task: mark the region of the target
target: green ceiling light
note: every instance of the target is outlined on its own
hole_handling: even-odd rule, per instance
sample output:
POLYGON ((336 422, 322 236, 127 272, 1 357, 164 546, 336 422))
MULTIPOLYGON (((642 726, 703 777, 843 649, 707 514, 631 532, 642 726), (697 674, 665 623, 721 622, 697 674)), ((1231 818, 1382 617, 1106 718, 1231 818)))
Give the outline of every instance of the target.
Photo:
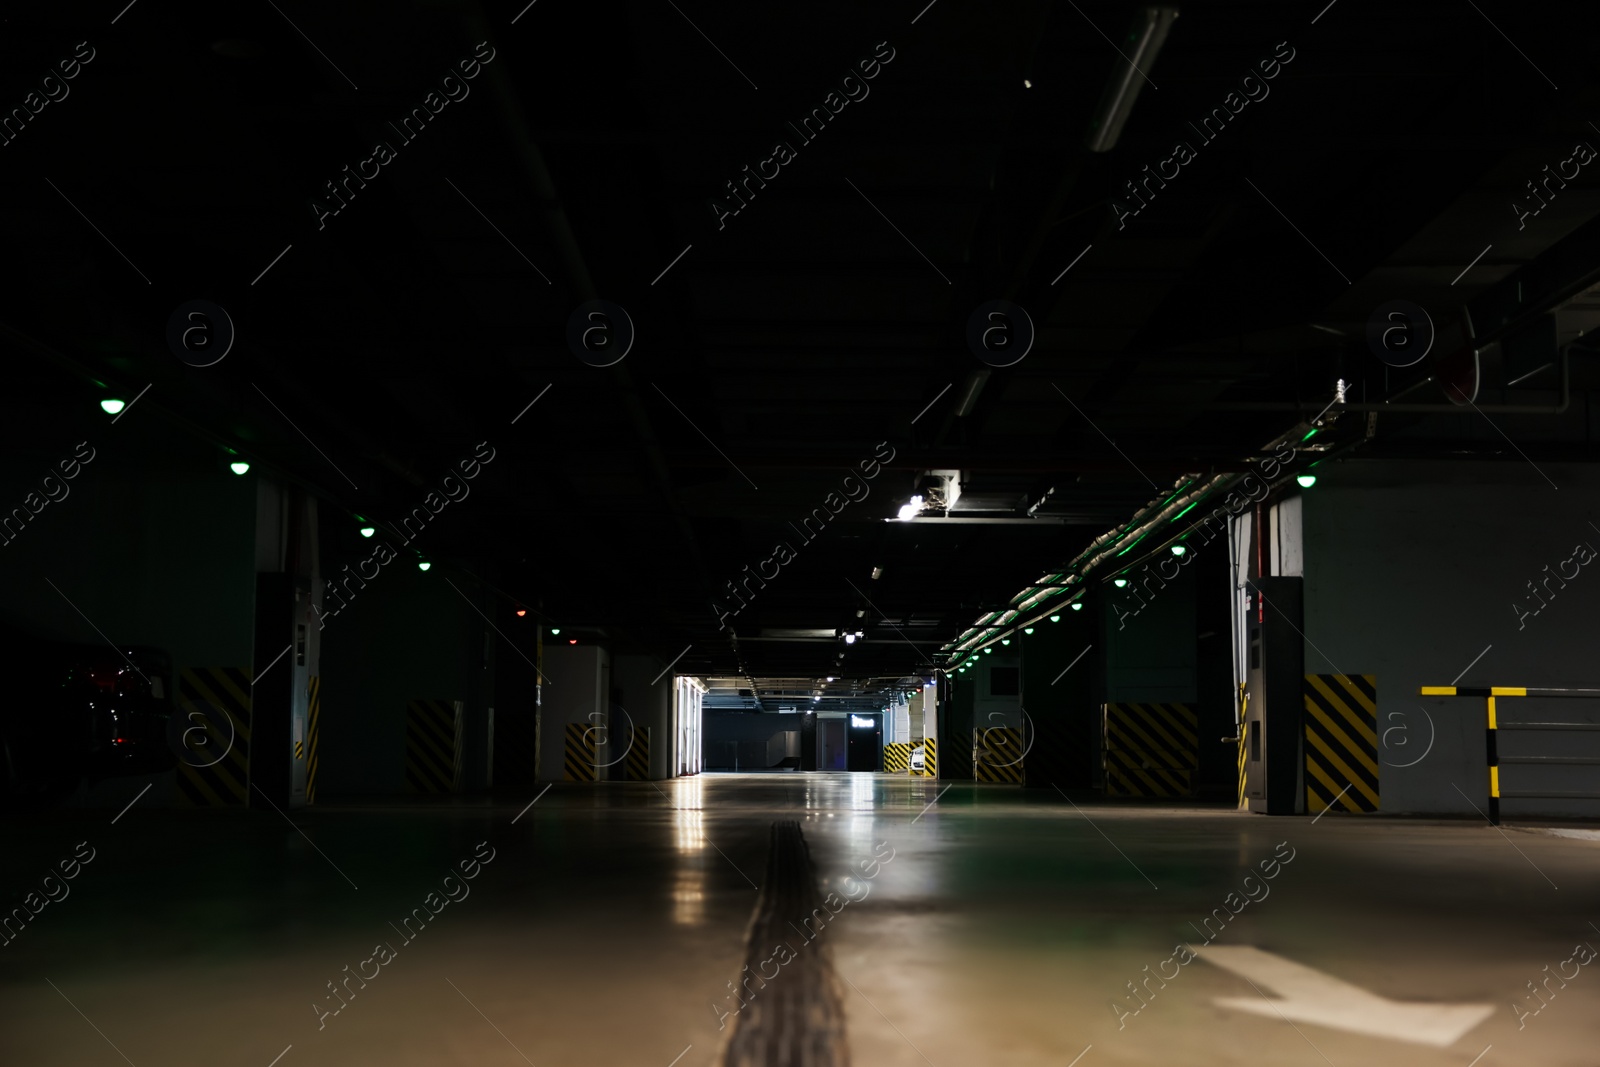
POLYGON ((1302 438, 1302 442, 1308 440, 1317 433, 1319 432, 1319 428, 1311 428, 1302 438))
POLYGON ((376 531, 375 527, 369 526, 362 526, 359 530, 360 535, 364 538, 369 538, 373 537, 376 531))
POLYGON ((418 562, 418 567, 420 571, 426 572, 431 569, 431 562, 424 560, 418 562))
POLYGON ((1175 521, 1195 508, 1200 502, 1199 498, 1187 507, 1175 515, 1171 521, 1175 521))
POLYGON ((550 631, 553 636, 557 635, 561 632, 559 628, 552 627, 550 631))
POLYGON ((1081 610, 1083 606, 1081 601, 1076 601, 1071 604, 1071 609, 1075 611, 1081 610))
POLYGON ((1116 588, 1124 588, 1128 583, 1128 579, 1121 577, 1114 579, 1113 583, 1116 588))
POLYGON ((1005 646, 1009 646, 1011 642, 1009 638, 1003 638, 1000 643, 1005 646))
POLYGON ((1316 475, 1304 474, 1296 476, 1296 482, 1303 488, 1309 489, 1316 483, 1317 479, 1316 475))
POLYGON ((984 654, 992 654, 993 650, 991 646, 985 646, 983 650, 984 654))
POLYGON ((250 463, 242 461, 235 461, 229 464, 230 470, 235 474, 241 476, 247 473, 250 469, 250 463))
POLYGON ((1175 556, 1181 557, 1186 554, 1187 550, 1186 546, 1182 544, 1175 544, 1171 546, 1171 553, 1175 556))
POLYGON ((1023 632, 1028 635, 1034 634, 1034 627, 1026 627, 1023 632))
POLYGON ((115 398, 108 398, 100 401, 100 406, 105 413, 109 415, 116 415, 123 411, 126 405, 123 400, 115 398))
POLYGON ((1050 621, 1053 623, 1059 622, 1061 618, 1060 614, 1050 615, 1050 621))

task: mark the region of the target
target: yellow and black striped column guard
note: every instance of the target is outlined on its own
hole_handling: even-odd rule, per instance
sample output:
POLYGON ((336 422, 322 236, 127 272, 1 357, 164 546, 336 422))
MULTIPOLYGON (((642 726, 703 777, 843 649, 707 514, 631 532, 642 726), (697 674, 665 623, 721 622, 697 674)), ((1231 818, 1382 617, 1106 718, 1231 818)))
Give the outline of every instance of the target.
POLYGON ((937 738, 926 738, 923 743, 924 751, 924 768, 921 776, 932 778, 938 778, 937 743, 937 738))
POLYGON ((632 742, 625 759, 626 778, 630 781, 650 781, 651 747, 651 727, 635 725, 632 730, 632 742))
POLYGON ((1239 702, 1237 714, 1237 810, 1248 811, 1247 788, 1247 750, 1249 723, 1247 715, 1248 705, 1248 693, 1242 683, 1238 686, 1239 692, 1238 696, 1239 702))
POLYGON ((219 759, 207 752, 181 758, 175 772, 180 794, 193 805, 205 808, 249 804, 249 757, 253 668, 249 667, 189 667, 178 671, 176 706, 187 727, 203 727, 209 745, 222 754, 219 759))
POLYGON ((305 783, 305 797, 307 805, 314 803, 316 790, 316 778, 319 765, 318 752, 320 714, 320 676, 310 676, 308 687, 308 713, 305 745, 307 765, 305 783))
POLYGON ((1016 727, 995 726, 984 728, 975 728, 973 732, 973 771, 975 781, 1022 785, 1024 774, 1024 750, 1023 729, 1016 727))
POLYGON ((1198 715, 1189 705, 1176 703, 1106 703, 1104 705, 1103 763, 1107 796, 1176 797, 1193 795, 1197 787, 1198 755, 1198 715))
POLYGON ((905 774, 909 772, 911 751, 913 746, 909 743, 894 742, 884 744, 884 769, 885 773, 905 774))
POLYGON ((595 728, 587 722, 565 723, 564 780, 568 781, 593 782, 597 781, 596 760, 595 728))
POLYGON ((407 703, 406 726, 406 783, 411 793, 442 794, 455 792, 459 787, 461 767, 460 760, 462 732, 462 701, 447 699, 413 699, 407 703))
POLYGON ((1307 812, 1315 815, 1331 807, 1352 812, 1376 812, 1380 806, 1379 762, 1377 748, 1375 675, 1320 674, 1304 676, 1305 779, 1307 812))

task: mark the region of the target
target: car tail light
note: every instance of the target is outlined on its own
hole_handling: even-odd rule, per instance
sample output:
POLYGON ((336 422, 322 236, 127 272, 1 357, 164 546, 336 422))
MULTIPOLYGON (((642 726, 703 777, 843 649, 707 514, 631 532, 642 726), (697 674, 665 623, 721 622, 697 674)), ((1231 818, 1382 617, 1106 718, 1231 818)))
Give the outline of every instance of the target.
POLYGON ((116 692, 118 685, 120 671, 116 665, 103 665, 89 668, 86 673, 89 681, 94 687, 106 692, 116 692))
POLYGON ((141 691, 145 686, 144 680, 132 667, 125 663, 108 663, 90 667, 85 673, 91 685, 105 693, 114 693, 127 694, 141 691))

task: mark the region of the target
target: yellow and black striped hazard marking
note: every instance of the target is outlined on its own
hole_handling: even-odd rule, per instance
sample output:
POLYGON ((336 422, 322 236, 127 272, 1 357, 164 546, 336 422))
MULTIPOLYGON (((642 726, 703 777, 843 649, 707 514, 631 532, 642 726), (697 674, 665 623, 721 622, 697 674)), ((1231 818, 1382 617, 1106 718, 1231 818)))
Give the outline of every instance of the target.
POLYGON ((909 772, 911 751, 913 746, 909 743, 901 743, 897 742, 884 744, 884 771, 888 773, 905 774, 909 772))
POLYGON ((1239 686, 1239 699, 1237 735, 1238 739, 1237 762, 1237 808, 1241 811, 1248 810, 1247 789, 1247 749, 1249 724, 1247 718, 1248 695, 1242 682, 1239 686))
POLYGON ((1248 809, 1248 800, 1246 795, 1247 785, 1247 733, 1250 727, 1248 721, 1238 725, 1239 735, 1237 758, 1238 791, 1237 796, 1237 809, 1243 811, 1248 809))
POLYGON ((407 702, 406 725, 406 783, 410 792, 428 794, 452 793, 459 787, 462 731, 462 701, 436 699, 414 699, 407 702))
POLYGON ((1304 676, 1306 801, 1308 813, 1318 813, 1330 807, 1351 812, 1371 812, 1379 809, 1379 764, 1377 751, 1375 675, 1321 674, 1304 676))
POLYGON ((1191 796, 1195 792, 1198 766, 1198 715, 1189 705, 1172 703, 1105 703, 1103 753, 1106 788, 1108 796, 1153 797, 1191 796))
POLYGON ((193 667, 179 669, 176 699, 177 713, 182 720, 180 761, 176 769, 177 782, 181 795, 195 806, 247 805, 249 801, 249 755, 253 669, 249 667, 193 667))
POLYGON ((587 722, 568 722, 565 727, 564 780, 570 781, 593 782, 597 780, 595 756, 596 752, 595 729, 587 722))
POLYGON ((924 768, 922 772, 923 777, 937 778, 937 738, 926 738, 923 743, 924 751, 924 768))
POLYGON ((975 728, 973 732, 973 768, 975 781, 1021 784, 1024 776, 1023 758, 1025 754, 1022 728, 996 726, 984 728, 975 728))
POLYGON ((316 778, 319 764, 318 757, 319 724, 320 714, 320 676, 310 676, 308 688, 308 712, 305 745, 307 763, 305 785, 305 798, 308 805, 315 801, 316 778))
POLYGON ((626 756, 625 763, 626 778, 630 781, 650 781, 651 747, 651 727, 635 725, 632 730, 632 742, 626 756))

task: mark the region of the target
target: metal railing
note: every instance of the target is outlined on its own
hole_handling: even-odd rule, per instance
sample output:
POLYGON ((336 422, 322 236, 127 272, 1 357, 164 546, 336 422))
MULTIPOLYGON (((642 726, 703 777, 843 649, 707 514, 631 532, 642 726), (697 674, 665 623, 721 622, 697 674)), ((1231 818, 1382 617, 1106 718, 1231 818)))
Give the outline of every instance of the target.
POLYGON ((1419 691, 1420 696, 1476 697, 1486 700, 1486 741, 1490 823, 1500 825, 1500 799, 1543 799, 1600 800, 1600 791, 1502 790, 1499 768, 1511 765, 1560 766, 1600 766, 1600 756, 1500 756, 1497 736, 1501 730, 1580 732, 1600 732, 1600 722, 1501 721, 1495 700, 1505 697, 1600 699, 1600 689, 1572 688, 1423 686, 1419 691))

